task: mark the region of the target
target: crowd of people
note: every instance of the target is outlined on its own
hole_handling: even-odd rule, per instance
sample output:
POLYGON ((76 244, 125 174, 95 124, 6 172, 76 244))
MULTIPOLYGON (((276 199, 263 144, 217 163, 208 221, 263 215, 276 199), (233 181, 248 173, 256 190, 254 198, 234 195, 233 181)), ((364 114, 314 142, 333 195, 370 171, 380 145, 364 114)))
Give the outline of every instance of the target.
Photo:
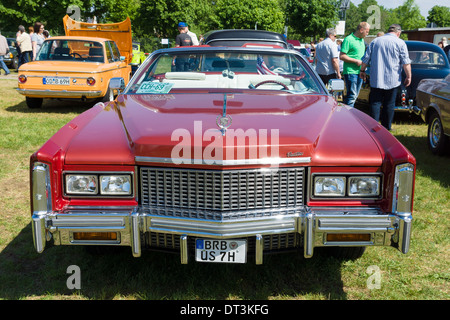
MULTIPOLYGON (((25 27, 22 25, 19 26, 16 35, 16 39, 15 44, 18 55, 18 68, 23 64, 35 60, 40 48, 43 42, 46 38, 50 37, 49 32, 45 30, 45 26, 41 22, 36 22, 34 26, 30 26, 27 34, 25 27)), ((3 60, 3 56, 9 52, 9 47, 6 38, 0 34, 0 67, 5 71, 5 75, 10 74, 10 71, 5 64, 3 60)))
POLYGON ((316 71, 326 85, 330 79, 343 79, 346 87, 346 94, 344 98, 344 103, 353 107, 358 96, 363 82, 366 78, 368 71, 370 78, 370 94, 369 99, 371 116, 382 124, 386 129, 391 130, 391 126, 394 116, 395 103, 397 92, 402 84, 402 72, 405 71, 406 77, 403 81, 403 86, 408 87, 411 83, 411 63, 405 41, 400 39, 401 27, 397 24, 391 25, 386 34, 378 33, 376 38, 366 47, 364 39, 369 33, 370 25, 366 22, 361 22, 353 33, 345 37, 340 47, 336 41, 336 30, 332 28, 326 30, 326 39, 318 43, 315 47, 315 57, 316 71), (342 69, 338 64, 342 61, 342 69))

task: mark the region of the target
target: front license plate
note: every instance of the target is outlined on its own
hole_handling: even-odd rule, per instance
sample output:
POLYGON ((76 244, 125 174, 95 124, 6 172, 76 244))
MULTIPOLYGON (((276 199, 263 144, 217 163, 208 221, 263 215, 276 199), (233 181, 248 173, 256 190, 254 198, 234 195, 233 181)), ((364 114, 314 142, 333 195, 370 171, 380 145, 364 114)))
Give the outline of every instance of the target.
POLYGON ((223 240, 201 239, 196 239, 196 261, 201 262, 241 263, 246 263, 246 240, 223 240))
POLYGON ((46 85, 69 85, 70 83, 70 78, 68 77, 44 77, 43 80, 43 84, 46 85))

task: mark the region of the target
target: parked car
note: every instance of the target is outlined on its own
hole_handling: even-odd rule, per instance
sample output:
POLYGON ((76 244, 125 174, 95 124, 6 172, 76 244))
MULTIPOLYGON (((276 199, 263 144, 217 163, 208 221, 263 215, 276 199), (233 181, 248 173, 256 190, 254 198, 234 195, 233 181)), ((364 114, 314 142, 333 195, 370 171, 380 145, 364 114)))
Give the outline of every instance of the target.
POLYGON ((316 247, 325 247, 346 258, 359 258, 367 246, 392 246, 407 254, 410 242, 416 159, 397 139, 370 117, 356 109, 337 103, 333 95, 344 89, 344 81, 335 79, 330 83, 330 93, 307 61, 295 50, 276 48, 191 46, 157 50, 149 56, 126 87, 122 78, 111 79, 111 87, 122 91, 114 101, 97 104, 65 125, 31 157, 31 204, 33 239, 36 250, 41 253, 49 240, 56 245, 115 246, 129 247, 133 256, 140 257, 144 249, 177 251, 183 264, 194 258, 197 262, 263 263, 263 254, 302 249, 304 257, 312 257, 316 247), (183 71, 172 71, 173 60, 178 64, 185 63, 183 71))
POLYGON ((132 71, 133 75, 134 73, 145 60, 146 59, 146 55, 145 53, 141 51, 140 44, 139 42, 133 42, 132 45, 132 56, 131 63, 132 71))
POLYGON ((216 30, 205 34, 205 39, 203 44, 214 46, 259 46, 259 47, 263 46, 287 48, 290 46, 283 35, 275 32, 260 30, 248 30, 244 29, 240 30, 232 29, 227 29, 223 30, 216 30))
POLYGON ((15 41, 17 41, 13 38, 7 38, 7 42, 9 47, 9 52, 5 55, 3 56, 3 60, 9 69, 17 70, 19 62, 17 49, 16 49, 15 45, 15 41))
POLYGON ((428 124, 428 132, 427 139, 429 148, 433 154, 442 155, 449 151, 450 121, 450 73, 443 79, 423 79, 419 84, 417 90, 417 107, 422 119, 428 124))
MULTIPOLYGON (((405 41, 408 48, 409 54, 411 60, 412 78, 410 86, 406 87, 406 88, 402 86, 397 95, 395 110, 398 111, 410 111, 417 108, 416 97, 416 90, 419 83, 422 79, 441 79, 450 73, 450 67, 448 59, 442 49, 438 46, 432 43, 417 41, 405 41)), ((358 102, 369 103, 370 85, 370 79, 368 79, 362 86, 358 99, 358 102)), ((403 71, 403 79, 405 75, 403 71)))
POLYGON ((57 36, 46 39, 38 53, 36 60, 20 66, 18 78, 18 92, 26 97, 26 102, 29 108, 40 108, 44 98, 73 99, 84 101, 90 99, 101 99, 108 101, 113 99, 115 93, 109 86, 111 77, 122 77, 127 84, 131 77, 131 68, 130 64, 132 47, 131 34, 131 23, 129 18, 121 23, 109 24, 98 24, 79 22, 65 16, 64 21, 66 36, 57 36))

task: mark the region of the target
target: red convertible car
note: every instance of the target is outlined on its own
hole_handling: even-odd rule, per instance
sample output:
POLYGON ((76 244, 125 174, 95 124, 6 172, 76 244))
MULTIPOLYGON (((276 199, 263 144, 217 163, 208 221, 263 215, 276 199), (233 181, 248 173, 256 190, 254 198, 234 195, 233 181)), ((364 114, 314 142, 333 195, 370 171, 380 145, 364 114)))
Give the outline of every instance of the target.
POLYGON ((189 261, 262 264, 265 253, 302 250, 304 257, 312 257, 316 247, 325 247, 344 258, 358 258, 368 246, 391 246, 407 254, 410 244, 416 159, 398 140, 366 114, 337 102, 332 93, 343 89, 343 81, 336 80, 326 89, 307 61, 297 51, 279 48, 225 47, 196 46, 157 50, 149 56, 126 87, 122 78, 113 78, 110 85, 121 92, 114 101, 97 104, 68 123, 31 156, 31 202, 33 239, 37 251, 42 252, 49 241, 55 245, 116 246, 129 247, 133 256, 140 257, 146 248, 179 252, 181 264, 189 261))

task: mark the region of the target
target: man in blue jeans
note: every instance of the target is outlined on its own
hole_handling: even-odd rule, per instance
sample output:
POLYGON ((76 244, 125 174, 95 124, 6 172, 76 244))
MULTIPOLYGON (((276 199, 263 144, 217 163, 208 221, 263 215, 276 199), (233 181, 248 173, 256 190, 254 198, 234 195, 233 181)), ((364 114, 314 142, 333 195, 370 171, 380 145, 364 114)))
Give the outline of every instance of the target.
POLYGON ((399 38, 402 30, 398 24, 394 24, 390 26, 387 34, 373 40, 370 44, 362 60, 360 77, 365 80, 366 76, 365 70, 370 64, 370 94, 369 99, 372 117, 377 121, 381 121, 381 123, 386 129, 391 130, 391 126, 394 116, 396 95, 402 81, 402 70, 404 70, 406 75, 404 82, 405 88, 411 84, 411 61, 409 58, 408 50, 405 42, 399 38))
POLYGON ((4 70, 5 71, 5 75, 9 75, 10 73, 10 72, 3 60, 3 56, 7 54, 9 51, 9 47, 6 38, 0 34, 0 68, 4 70))
POLYGON ((370 26, 367 22, 361 22, 356 29, 355 32, 345 38, 341 46, 340 59, 344 62, 343 69, 344 80, 346 85, 346 95, 343 103, 353 107, 358 96, 362 85, 363 80, 359 76, 362 61, 361 60, 365 52, 365 45, 364 38, 369 34, 370 26))

